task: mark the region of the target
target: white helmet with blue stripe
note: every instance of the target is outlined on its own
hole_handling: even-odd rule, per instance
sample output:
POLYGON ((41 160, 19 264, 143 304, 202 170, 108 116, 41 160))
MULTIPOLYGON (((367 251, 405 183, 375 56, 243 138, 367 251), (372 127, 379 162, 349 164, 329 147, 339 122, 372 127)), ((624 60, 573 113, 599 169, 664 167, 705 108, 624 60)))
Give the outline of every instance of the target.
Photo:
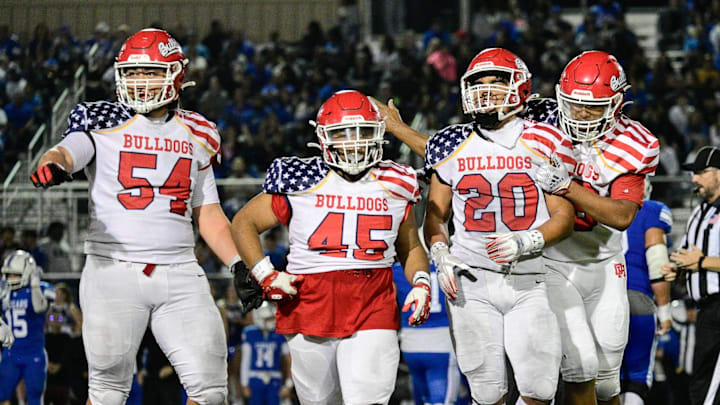
POLYGON ((267 332, 274 331, 276 326, 276 309, 275 305, 265 300, 261 306, 253 311, 253 321, 256 326, 262 331, 267 332))
POLYGON ((21 250, 15 250, 6 257, 3 263, 2 270, 2 279, 6 282, 10 289, 18 289, 29 285, 31 276, 35 271, 37 267, 35 260, 27 251, 21 250))

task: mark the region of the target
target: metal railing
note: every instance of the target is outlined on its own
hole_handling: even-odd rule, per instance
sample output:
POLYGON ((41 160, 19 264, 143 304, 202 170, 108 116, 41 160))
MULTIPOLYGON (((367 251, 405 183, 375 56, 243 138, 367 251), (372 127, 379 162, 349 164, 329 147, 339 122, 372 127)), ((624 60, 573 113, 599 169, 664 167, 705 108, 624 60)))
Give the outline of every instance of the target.
MULTIPOLYGON (((42 139, 46 132, 46 124, 42 124, 38 129, 28 145, 27 152, 27 174, 29 177, 32 173, 34 168, 39 160, 41 155, 39 150, 36 151, 36 147, 41 139, 42 139)), ((41 147, 45 146, 43 142, 40 146, 41 147)))
MULTIPOLYGON (((69 87, 63 90, 52 106, 49 127, 43 123, 36 131, 27 148, 27 157, 25 161, 27 164, 27 175, 31 174, 41 155, 40 152, 58 141, 64 130, 67 117, 74 106, 84 98, 86 83, 86 74, 84 66, 80 66, 75 72, 73 82, 69 87)), ((12 170, 5 179, 3 186, 7 185, 28 182, 27 177, 17 177, 20 169, 12 170)), ((22 162, 18 161, 15 166, 22 165, 22 162)))

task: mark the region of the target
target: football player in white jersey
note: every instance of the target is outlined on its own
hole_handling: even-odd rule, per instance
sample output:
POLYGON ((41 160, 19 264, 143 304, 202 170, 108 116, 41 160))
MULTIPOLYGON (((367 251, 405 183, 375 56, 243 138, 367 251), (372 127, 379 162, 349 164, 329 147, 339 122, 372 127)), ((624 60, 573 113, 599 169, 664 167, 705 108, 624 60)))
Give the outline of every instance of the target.
POLYGON ((455 350, 459 367, 468 379, 474 404, 503 404, 508 389, 505 366, 506 354, 512 365, 520 397, 517 404, 547 404, 553 399, 557 385, 561 353, 560 334, 555 316, 550 308, 546 292, 543 248, 561 240, 572 232, 573 212, 571 204, 566 200, 543 192, 535 183, 537 161, 553 159, 553 163, 566 170, 574 164, 570 142, 553 126, 521 119, 516 115, 523 111, 530 96, 531 75, 523 61, 511 52, 499 47, 482 50, 472 61, 460 82, 463 111, 474 119, 469 123, 450 126, 436 133, 428 140, 425 155, 425 169, 432 175, 424 227, 426 241, 437 269, 440 286, 449 298, 448 307, 455 350), (455 232, 448 237, 447 223, 452 214, 455 232))
POLYGON ((393 391, 400 354, 397 338, 399 317, 392 280, 392 266, 397 256, 414 286, 404 301, 406 309, 416 306, 408 320, 410 324, 421 324, 429 315, 431 300, 427 257, 419 241, 413 206, 420 196, 414 169, 381 158, 385 127, 376 106, 364 95, 354 90, 337 92, 322 105, 315 124, 322 156, 303 159, 292 157, 277 158, 271 165, 264 184, 264 191, 249 202, 234 218, 232 223, 233 235, 244 262, 252 265, 251 274, 261 286, 266 299, 277 301, 277 332, 287 336, 292 359, 292 376, 301 404, 387 404, 393 391), (259 234, 280 224, 288 227, 290 243, 287 272, 277 272, 261 249, 259 234))
POLYGON ((84 248, 87 257, 80 284, 80 301, 83 313, 83 338, 89 366, 89 404, 123 404, 130 390, 136 353, 148 324, 189 395, 188 404, 223 404, 227 395, 226 348, 222 320, 211 296, 208 282, 194 255, 193 219, 200 234, 221 260, 227 264, 239 259, 230 232, 229 222, 220 207, 212 167, 220 150, 220 137, 214 125, 199 114, 177 108, 178 97, 183 86, 187 61, 179 43, 166 32, 158 29, 145 29, 134 34, 123 44, 115 64, 118 102, 81 103, 71 112, 64 140, 43 155, 31 179, 36 186, 46 188, 71 179, 71 174, 84 169, 89 181, 90 225, 84 248))
POLYGON ((581 53, 567 64, 556 87, 557 105, 551 100, 540 100, 528 109, 528 117, 540 121, 555 121, 573 141, 577 163, 574 169, 574 178, 571 183, 567 173, 542 162, 537 181, 545 191, 564 196, 575 205, 576 214, 575 229, 571 237, 543 252, 549 267, 548 280, 550 303, 558 318, 562 335, 563 351, 562 373, 564 382, 565 404, 591 404, 596 400, 601 404, 619 404, 620 383, 619 374, 624 349, 627 342, 629 314, 626 286, 626 270, 620 233, 631 224, 643 201, 645 176, 654 174, 658 162, 659 148, 657 139, 639 123, 623 115, 624 93, 629 88, 623 68, 612 55, 597 50, 581 53))

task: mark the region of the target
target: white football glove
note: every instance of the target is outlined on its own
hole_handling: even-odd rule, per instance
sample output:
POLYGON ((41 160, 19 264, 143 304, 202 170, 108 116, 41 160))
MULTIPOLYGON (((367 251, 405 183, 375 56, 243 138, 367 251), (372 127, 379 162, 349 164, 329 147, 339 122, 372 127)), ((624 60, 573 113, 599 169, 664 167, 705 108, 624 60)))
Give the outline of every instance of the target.
POLYGON ((541 251, 545 244, 544 238, 542 234, 539 230, 532 230, 530 231, 523 231, 484 235, 488 242, 486 246, 487 253, 489 258, 499 264, 504 264, 514 262, 524 255, 534 253, 541 251))
POLYGON ((297 293, 297 289, 304 280, 303 275, 293 275, 288 273, 275 270, 268 256, 266 256, 254 266, 251 272, 263 289, 263 294, 265 299, 276 301, 293 298, 297 293))
POLYGON ((38 266, 36 266, 30 276, 30 286, 33 287, 40 287, 41 277, 42 273, 42 269, 38 266))
POLYGON ((431 299, 430 275, 424 271, 417 271, 413 278, 413 287, 406 297, 402 311, 404 312, 410 310, 413 304, 415 308, 408 320, 411 326, 416 326, 420 325, 426 321, 430 315, 431 299))
POLYGON ((441 289, 449 298, 453 300, 457 298, 457 286, 454 273, 456 267, 469 272, 470 267, 454 256, 450 254, 448 246, 442 242, 436 242, 431 247, 431 256, 436 268, 438 275, 438 281, 441 289))
POLYGON ((564 195, 569 189, 571 182, 571 178, 566 167, 560 158, 555 153, 554 152, 549 161, 543 159, 539 165, 536 174, 536 183, 546 192, 557 195, 564 195))
POLYGON ((6 324, 0 320, 0 346, 11 348, 13 344, 15 339, 11 327, 6 324))

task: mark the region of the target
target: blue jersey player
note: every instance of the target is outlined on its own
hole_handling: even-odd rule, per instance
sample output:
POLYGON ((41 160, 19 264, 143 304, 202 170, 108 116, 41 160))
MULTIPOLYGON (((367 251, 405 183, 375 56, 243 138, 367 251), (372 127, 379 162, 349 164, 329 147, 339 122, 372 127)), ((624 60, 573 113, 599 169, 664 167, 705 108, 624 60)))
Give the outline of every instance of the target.
MULTIPOLYGON (((438 289, 437 275, 433 265, 431 265, 431 300, 430 316, 426 322, 413 328, 402 321, 399 335, 401 352, 409 369, 412 381, 413 391, 413 397, 416 405, 431 404, 454 404, 456 399, 460 380, 460 376, 453 350, 449 329, 449 322, 446 310, 445 295, 438 289)), ((401 265, 397 262, 393 267, 393 277, 397 290, 398 305, 402 308, 403 304, 402 300, 413 288, 407 280, 401 265)), ((408 318, 412 311, 404 311, 402 320, 408 318)))
POLYGON ((265 301, 261 307, 252 312, 254 325, 247 327, 243 330, 242 336, 241 383, 245 395, 248 399, 247 405, 278 405, 281 398, 289 398, 293 387, 290 375, 290 355, 285 336, 275 333, 275 305, 265 301))
MULTIPOLYGON (((3 298, 0 307, 7 328, 11 330, 15 340, 10 348, 3 350, 0 366, 0 402, 10 400, 20 379, 24 379, 26 385, 28 405, 41 405, 45 388, 47 357, 45 351, 45 338, 44 334, 45 312, 55 297, 53 286, 40 281, 40 270, 31 255, 27 251, 16 250, 5 258, 2 268, 2 277, 10 289, 3 298)), ((2 335, 0 330, 0 341, 2 335)))
POLYGON ((665 235, 670 232, 672 224, 672 216, 669 208, 661 202, 646 199, 631 225, 626 231, 626 251, 628 300, 630 304, 630 316, 629 339, 625 350, 621 371, 622 391, 625 405, 641 405, 645 403, 653 380, 652 373, 654 366, 656 339, 656 323, 660 321, 660 334, 666 333, 671 327, 671 320, 669 300, 669 283, 664 281, 660 268, 668 261, 667 244, 665 235))

